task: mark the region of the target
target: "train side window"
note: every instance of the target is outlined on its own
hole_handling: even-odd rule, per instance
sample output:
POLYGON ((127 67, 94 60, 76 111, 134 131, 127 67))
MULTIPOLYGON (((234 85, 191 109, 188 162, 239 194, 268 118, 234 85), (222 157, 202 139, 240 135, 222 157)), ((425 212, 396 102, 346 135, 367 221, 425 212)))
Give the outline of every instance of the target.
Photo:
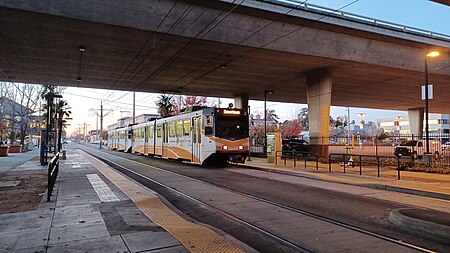
POLYGON ((183 122, 184 128, 183 126, 184 136, 190 136, 191 127, 190 120, 184 120, 183 122))
POLYGON ((181 137, 183 136, 183 122, 181 121, 177 121, 176 124, 176 136, 180 138, 181 137))
POLYGON ((213 133, 213 117, 212 115, 209 115, 205 116, 205 135, 208 136, 212 135, 213 133))
POLYGON ((153 126, 149 126, 149 129, 148 134, 149 138, 153 138, 153 133, 154 129, 153 126))
POLYGON ((144 131, 144 142, 147 143, 148 141, 148 126, 145 126, 144 131))
POLYGON ((162 127, 163 126, 159 125, 157 127, 157 137, 162 137, 162 127))
POLYGON ((128 139, 132 139, 133 135, 133 131, 131 128, 129 131, 128 129, 127 136, 128 139))
POLYGON ((175 137, 175 122, 170 122, 169 129, 169 136, 171 137, 175 137))
POLYGON ((201 135, 202 123, 202 119, 203 118, 199 117, 198 116, 196 129, 197 131, 197 142, 200 143, 201 143, 201 135))

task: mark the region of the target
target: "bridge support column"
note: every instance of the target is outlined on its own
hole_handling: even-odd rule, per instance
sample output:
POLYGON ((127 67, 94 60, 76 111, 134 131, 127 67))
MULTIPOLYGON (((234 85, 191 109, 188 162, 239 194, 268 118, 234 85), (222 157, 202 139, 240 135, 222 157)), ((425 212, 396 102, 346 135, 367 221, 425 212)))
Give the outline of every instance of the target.
POLYGON ((310 136, 311 152, 316 153, 321 157, 327 157, 328 155, 329 132, 331 99, 332 83, 331 71, 327 69, 318 69, 306 73, 307 91, 308 114, 309 122, 309 132, 310 136))
POLYGON ((248 94, 242 94, 238 96, 235 96, 234 101, 235 108, 246 109, 248 108, 249 101, 249 97, 248 94))
POLYGON ((412 109, 408 109, 408 116, 409 120, 410 132, 412 134, 416 137, 421 138, 423 137, 424 115, 424 108, 414 108, 412 109))

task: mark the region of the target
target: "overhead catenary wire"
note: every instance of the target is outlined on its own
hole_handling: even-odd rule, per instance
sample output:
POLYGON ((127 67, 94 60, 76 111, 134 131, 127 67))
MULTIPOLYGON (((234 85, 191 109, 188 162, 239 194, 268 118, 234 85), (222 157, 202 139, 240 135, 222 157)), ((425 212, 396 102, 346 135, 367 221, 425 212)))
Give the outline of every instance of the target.
MULTIPOLYGON (((105 100, 100 98, 92 97, 89 96, 76 94, 68 92, 65 92, 66 95, 69 95, 81 97, 95 100, 107 102, 113 104, 118 104, 132 106, 132 104, 130 103, 119 102, 115 101, 105 100)), ((148 106, 140 105, 136 105, 136 107, 139 107, 151 109, 155 109, 158 107, 148 106)))
MULTIPOLYGON (((114 83, 112 89, 114 89, 117 85, 118 82, 123 75, 137 58, 148 44, 154 36, 154 32, 153 35, 149 36, 145 42, 142 46, 137 52, 133 58, 128 64, 124 70, 121 73, 114 83)), ((158 25, 155 30, 156 33, 158 30, 165 21, 169 15, 175 7, 178 2, 176 0, 170 9, 158 25)), ((107 99, 114 93, 114 90, 113 90, 110 95, 104 98, 107 99)))
MULTIPOLYGON (((132 80, 146 68, 146 66, 142 67, 139 71, 135 73, 134 72, 141 66, 144 62, 155 50, 159 45, 172 30, 188 15, 189 15, 192 10, 193 9, 191 5, 189 5, 180 16, 177 20, 178 21, 174 22, 167 32, 166 31, 163 35, 154 46, 141 60, 136 66, 129 74, 124 80, 125 84, 132 80), (132 74, 134 73, 134 75, 133 75, 130 80, 131 73, 132 74), (186 11, 189 9, 189 12, 186 11)), ((207 9, 205 8, 203 12, 195 19, 191 22, 191 24, 184 29, 184 30, 180 32, 180 36, 182 34, 194 24, 197 20, 200 17, 205 13, 207 9)), ((116 99, 119 99, 125 96, 127 94, 125 94, 120 97, 116 99)), ((157 32, 158 28, 154 31, 157 32)), ((127 92, 130 93, 131 91, 127 92)))
MULTIPOLYGON (((242 5, 246 0, 240 0, 242 1, 238 4, 234 6, 215 24, 208 30, 206 29, 224 12, 222 11, 210 22, 193 38, 183 47, 176 52, 169 60, 164 63, 154 71, 146 78, 133 87, 132 91, 136 90, 136 89, 144 83, 149 80, 151 80, 156 76, 163 70, 180 57, 188 48, 192 46, 195 41, 203 38, 208 34, 218 25, 224 20, 238 7, 242 5), (199 38, 197 37, 201 35, 199 38), (206 32, 204 31, 207 30, 206 32)), ((236 0, 234 0, 232 3, 236 2, 236 0)))
MULTIPOLYGON (((299 31, 304 28, 306 27, 304 26, 300 26, 299 28, 295 29, 268 42, 254 49, 246 54, 243 55, 238 58, 236 58, 229 60, 226 64, 240 60, 248 56, 261 49, 266 47, 271 44, 280 40, 294 33, 299 31)), ((221 68, 221 66, 217 66, 212 69, 208 71, 194 79, 186 83, 181 86, 183 88, 204 77, 217 70, 221 68)), ((359 1, 360 0, 355 0, 335 10, 335 12, 339 11, 359 1)), ((326 15, 322 15, 322 16, 315 20, 318 21, 328 16, 326 15)), ((297 6, 291 8, 289 12, 299 7, 297 6)), ((249 36, 254 36, 254 34, 253 34, 249 36)), ((228 50, 223 53, 230 51, 228 50)), ((200 67, 195 70, 195 71, 199 69, 200 67)), ((216 58, 219 57, 218 55, 216 58)))
MULTIPOLYGON (((144 66, 137 72, 135 72, 144 62, 155 50, 170 32, 179 24, 190 14, 193 9, 192 5, 189 5, 180 16, 177 20, 177 21, 173 23, 169 30, 165 33, 163 35, 160 39, 154 46, 141 60, 133 70, 128 75, 124 80, 125 81, 130 80, 130 81, 143 71, 147 66, 148 64, 144 66)), ((205 7, 204 11, 179 33, 179 35, 181 35, 187 30, 205 13, 207 9, 205 7)))
MULTIPOLYGON (((176 80, 169 84, 162 89, 166 89, 181 80, 193 73, 206 66, 223 55, 224 55, 243 43, 265 29, 270 26, 274 23, 279 21, 282 17, 281 15, 280 15, 278 19, 273 20, 260 28, 248 36, 232 46, 228 49, 219 53, 208 61, 202 64, 198 67, 182 76, 176 80)), ((299 7, 297 6, 296 6, 284 13, 282 15, 286 15, 295 10, 299 7)), ((221 66, 216 66, 213 70, 213 71, 217 69, 223 67, 221 66)), ((306 0, 299 4, 300 6, 300 4, 304 4, 309 0, 306 0)), ((188 86, 185 84, 179 87, 183 87, 188 86)))

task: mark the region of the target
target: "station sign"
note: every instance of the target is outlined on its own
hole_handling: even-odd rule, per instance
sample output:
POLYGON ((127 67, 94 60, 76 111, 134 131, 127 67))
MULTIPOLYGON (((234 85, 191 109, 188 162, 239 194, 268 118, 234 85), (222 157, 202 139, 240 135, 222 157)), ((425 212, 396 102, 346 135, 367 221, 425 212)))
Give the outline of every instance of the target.
MULTIPOLYGON (((429 84, 428 87, 428 100, 433 99, 433 84, 429 84)), ((425 95, 425 86, 424 84, 421 88, 421 90, 422 100, 426 100, 425 95)))

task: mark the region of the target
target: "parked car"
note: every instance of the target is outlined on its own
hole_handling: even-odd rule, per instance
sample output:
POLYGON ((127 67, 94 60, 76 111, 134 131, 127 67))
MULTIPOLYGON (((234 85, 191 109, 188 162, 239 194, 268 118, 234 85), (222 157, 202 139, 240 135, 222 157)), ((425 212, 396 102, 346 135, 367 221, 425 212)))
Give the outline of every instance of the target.
POLYGON ((418 158, 418 149, 423 147, 423 143, 420 141, 412 140, 408 140, 410 141, 405 141, 401 142, 398 146, 395 147, 394 151, 394 155, 397 157, 407 157, 409 156, 414 159, 418 158))
POLYGON ((286 139, 282 140, 282 152, 283 154, 302 153, 309 153, 310 151, 309 143, 307 141, 299 139, 286 139))
POLYGON ((442 144, 442 148, 443 152, 445 150, 450 150, 450 142, 444 142, 446 143, 442 144))

